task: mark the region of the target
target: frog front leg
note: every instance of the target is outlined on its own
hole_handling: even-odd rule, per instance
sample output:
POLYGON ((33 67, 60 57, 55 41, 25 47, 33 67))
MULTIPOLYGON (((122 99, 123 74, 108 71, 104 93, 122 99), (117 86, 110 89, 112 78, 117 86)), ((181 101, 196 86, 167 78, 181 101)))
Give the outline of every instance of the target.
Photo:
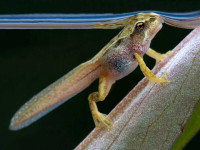
POLYGON ((157 52, 150 48, 149 48, 146 53, 147 55, 155 59, 156 60, 156 64, 160 62, 167 56, 173 54, 173 51, 168 51, 167 53, 163 54, 157 52))
POLYGON ((99 112, 97 107, 96 102, 100 101, 104 101, 104 100, 108 94, 110 90, 112 85, 114 82, 111 77, 105 76, 101 76, 99 79, 99 87, 98 92, 94 92, 90 94, 88 98, 89 102, 89 104, 93 119, 96 127, 98 127, 100 123, 104 126, 111 131, 111 130, 110 126, 111 124, 108 118, 106 118, 106 115, 99 112))
POLYGON ((153 84, 159 82, 171 82, 168 80, 166 80, 166 75, 167 71, 165 71, 164 75, 162 77, 158 78, 156 77, 146 65, 142 57, 143 56, 139 56, 141 55, 137 53, 134 53, 135 58, 139 65, 141 70, 145 76, 150 82, 150 84, 153 84))

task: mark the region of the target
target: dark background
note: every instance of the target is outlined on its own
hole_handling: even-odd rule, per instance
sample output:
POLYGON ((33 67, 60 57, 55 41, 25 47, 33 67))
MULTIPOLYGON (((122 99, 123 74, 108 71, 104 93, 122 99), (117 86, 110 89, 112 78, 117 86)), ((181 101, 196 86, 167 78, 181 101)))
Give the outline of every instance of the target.
MULTIPOLYGON (((96 81, 88 88, 55 110, 27 128, 14 132, 8 130, 9 123, 11 118, 18 108, 35 94, 81 63, 91 58, 100 51, 103 46, 109 42, 120 30, 0 30, 0 119, 0 150, 29 150, 33 149, 52 150, 73 149, 87 136, 94 127, 94 125, 89 108, 87 98, 90 93, 97 90, 98 82, 96 81)), ((129 0, 112 0, 101 0, 97 1, 91 0, 42 0, 38 1, 32 0, 0 0, 0 14, 38 13, 119 13, 136 11, 141 10, 157 10, 169 12, 178 12, 198 10, 200 5, 200 0, 186 0, 182 1, 172 0, 165 1, 155 0, 129 0)), ((138 68, 132 74, 117 82, 113 87, 106 101, 98 103, 99 110, 107 114, 117 105, 120 101, 143 77, 141 72, 138 68)), ((190 31, 171 27, 164 25, 163 29, 159 32, 150 46, 160 52, 165 52, 178 44, 190 31)), ((188 145, 185 149, 189 149, 200 148, 200 136, 198 133, 188 145)), ((154 67, 154 60, 145 56, 145 61, 150 68, 154 67)))

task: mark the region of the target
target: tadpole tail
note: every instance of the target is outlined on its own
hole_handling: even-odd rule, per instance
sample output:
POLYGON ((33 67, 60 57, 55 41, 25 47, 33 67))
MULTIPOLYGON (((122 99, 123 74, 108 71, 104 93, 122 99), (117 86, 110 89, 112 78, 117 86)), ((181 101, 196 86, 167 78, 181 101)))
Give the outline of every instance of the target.
POLYGON ((96 62, 89 61, 87 62, 82 64, 77 67, 67 74, 62 77, 33 97, 20 108, 15 114, 11 120, 9 129, 12 130, 18 130, 27 126, 31 124, 51 111, 60 105, 68 100, 91 84, 94 80, 98 78, 100 72, 100 68, 98 63, 96 62))

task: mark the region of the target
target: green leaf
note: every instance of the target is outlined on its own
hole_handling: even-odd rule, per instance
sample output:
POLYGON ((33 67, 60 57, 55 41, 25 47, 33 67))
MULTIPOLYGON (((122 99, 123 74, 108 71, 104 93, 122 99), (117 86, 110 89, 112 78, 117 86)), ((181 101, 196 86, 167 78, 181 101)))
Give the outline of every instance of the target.
POLYGON ((195 109, 193 114, 192 115, 190 119, 186 125, 183 132, 178 138, 174 144, 172 148, 172 150, 181 150, 199 130, 200 128, 200 102, 195 109))
MULTIPOLYGON (((75 149, 115 149, 137 149, 141 150, 146 149, 155 150, 171 149, 175 141, 181 134, 185 126, 195 109, 200 100, 200 28, 196 28, 178 45, 173 50, 173 55, 168 56, 152 70, 157 77, 162 76, 165 71, 168 70, 167 77, 170 82, 169 84, 163 83, 157 83, 153 85, 148 85, 149 81, 145 78, 141 81, 138 84, 114 109, 108 116, 113 123, 112 133, 102 127, 96 128, 75 149)), ((199 129, 198 122, 190 135, 188 133, 187 139, 181 140, 180 149, 188 140, 199 129)), ((188 123, 188 128, 193 127, 188 123)), ((188 132, 186 127, 184 132, 188 132)), ((200 112, 196 112, 197 116, 200 112)), ((194 126, 195 122, 191 124, 194 126)))

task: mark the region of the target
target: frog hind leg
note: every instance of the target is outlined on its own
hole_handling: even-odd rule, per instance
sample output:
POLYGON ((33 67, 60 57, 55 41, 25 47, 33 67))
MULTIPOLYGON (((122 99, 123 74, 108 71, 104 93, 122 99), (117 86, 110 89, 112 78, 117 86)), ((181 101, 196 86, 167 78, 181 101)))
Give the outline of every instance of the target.
POLYGON ((100 123, 109 130, 111 131, 111 125, 112 125, 110 121, 105 114, 103 114, 99 112, 97 107, 96 102, 100 101, 104 101, 104 100, 108 94, 110 90, 112 85, 115 82, 112 79, 106 76, 101 76, 99 79, 99 87, 98 92, 94 92, 90 94, 88 98, 89 102, 89 104, 93 119, 96 127, 97 127, 101 124, 100 123))

